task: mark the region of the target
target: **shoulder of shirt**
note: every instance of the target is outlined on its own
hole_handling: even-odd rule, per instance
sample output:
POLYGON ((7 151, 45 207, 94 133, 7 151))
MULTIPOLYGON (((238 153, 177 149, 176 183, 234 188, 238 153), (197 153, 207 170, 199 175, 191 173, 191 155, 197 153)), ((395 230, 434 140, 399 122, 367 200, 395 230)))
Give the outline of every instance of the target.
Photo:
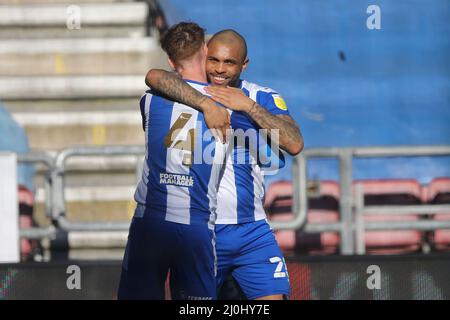
POLYGON ((153 95, 155 94, 153 90, 151 89, 146 90, 141 96, 140 99, 141 99, 145 96, 149 95, 153 95))
POLYGON ((209 86, 206 84, 194 82, 188 81, 185 82, 190 85, 190 86, 203 94, 207 95, 206 94, 205 87, 209 86))
POLYGON ((205 83, 193 80, 184 79, 185 82, 193 87, 198 87, 203 88, 209 85, 208 83, 205 83))
MULTIPOLYGON (((142 94, 140 98, 140 100, 141 102, 144 97, 148 98, 152 98, 153 96, 163 98, 169 100, 171 100, 170 99, 162 95, 161 95, 152 89, 149 89, 142 94)), ((187 83, 189 84, 195 89, 199 91, 203 94, 207 95, 206 91, 204 89, 205 85, 195 84, 194 85, 188 82, 187 83)))
POLYGON ((248 93, 254 92, 252 91, 260 92, 264 92, 270 94, 277 94, 279 93, 275 90, 271 88, 258 85, 259 84, 252 83, 245 80, 242 80, 242 88, 244 88, 250 92, 248 93))

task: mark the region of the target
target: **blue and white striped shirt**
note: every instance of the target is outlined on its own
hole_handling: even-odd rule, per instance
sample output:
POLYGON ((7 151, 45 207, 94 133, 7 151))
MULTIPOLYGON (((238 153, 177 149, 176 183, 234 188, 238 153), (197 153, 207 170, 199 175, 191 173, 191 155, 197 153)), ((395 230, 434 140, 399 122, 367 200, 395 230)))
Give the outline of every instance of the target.
MULTIPOLYGON (((254 153, 251 152, 253 146, 243 145, 237 143, 231 152, 227 152, 226 167, 219 186, 217 216, 216 224, 237 224, 261 220, 266 218, 265 212, 263 207, 264 189, 264 165, 262 165, 260 159, 255 159, 254 153), (241 163, 238 157, 243 157, 247 160, 246 163, 241 163)), ((280 95, 275 91, 269 88, 264 87, 242 80, 240 86, 244 93, 272 114, 277 115, 282 114, 289 115, 286 104, 280 95)), ((246 130, 250 129, 257 130, 259 129, 258 125, 248 116, 242 112, 231 112, 231 125, 235 133, 238 129, 246 130)), ((277 161, 276 167, 280 168, 284 166, 284 156, 282 152, 278 155, 271 157, 269 148, 268 153, 271 162, 277 161)), ((265 142, 257 141, 258 145, 256 149, 260 150, 265 142)))
MULTIPOLYGON (((227 145, 215 141, 214 136, 202 134, 208 130, 204 121, 203 114, 188 106, 168 100, 148 90, 141 98, 140 105, 145 133, 146 153, 142 176, 135 193, 135 199, 137 203, 145 206, 145 214, 168 221, 184 224, 207 224, 212 229, 216 220, 217 192, 219 182, 224 166, 224 161, 227 145), (213 160, 208 163, 201 158, 207 152, 213 160)), ((194 88, 203 93, 206 84, 190 81, 186 81, 194 88)))

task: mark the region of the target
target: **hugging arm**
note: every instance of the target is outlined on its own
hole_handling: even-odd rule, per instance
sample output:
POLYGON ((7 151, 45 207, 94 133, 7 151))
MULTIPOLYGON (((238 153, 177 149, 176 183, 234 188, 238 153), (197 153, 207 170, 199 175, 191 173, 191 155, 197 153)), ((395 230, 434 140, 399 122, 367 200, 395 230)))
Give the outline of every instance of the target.
POLYGON ((207 127, 214 133, 215 129, 219 130, 220 136, 225 143, 226 139, 226 131, 230 126, 230 117, 227 110, 217 105, 214 101, 193 88, 183 80, 178 74, 158 69, 151 69, 146 76, 145 81, 148 86, 170 98, 172 100, 180 102, 193 108, 203 113, 207 127))
POLYGON ((272 135, 271 130, 278 130, 279 136, 279 146, 284 150, 290 154, 293 155, 300 153, 304 145, 303 138, 295 121, 287 114, 281 114, 277 115, 273 114, 263 107, 245 95, 241 89, 229 87, 225 88, 219 87, 208 87, 206 92, 210 93, 212 98, 220 103, 233 110, 247 113, 251 119, 257 123, 262 129, 267 129, 270 137, 272 135))

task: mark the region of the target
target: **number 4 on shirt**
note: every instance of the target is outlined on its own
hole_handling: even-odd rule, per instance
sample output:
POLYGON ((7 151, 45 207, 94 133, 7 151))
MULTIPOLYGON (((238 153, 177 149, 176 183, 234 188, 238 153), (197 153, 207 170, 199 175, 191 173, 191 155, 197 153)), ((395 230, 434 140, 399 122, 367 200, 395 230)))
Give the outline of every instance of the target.
POLYGON ((190 129, 187 134, 186 138, 183 140, 175 140, 181 131, 186 125, 193 115, 189 113, 181 113, 180 115, 169 130, 164 140, 164 146, 167 148, 172 148, 187 151, 184 155, 183 160, 183 164, 188 166, 192 166, 192 152, 194 148, 195 142, 195 128, 190 129))

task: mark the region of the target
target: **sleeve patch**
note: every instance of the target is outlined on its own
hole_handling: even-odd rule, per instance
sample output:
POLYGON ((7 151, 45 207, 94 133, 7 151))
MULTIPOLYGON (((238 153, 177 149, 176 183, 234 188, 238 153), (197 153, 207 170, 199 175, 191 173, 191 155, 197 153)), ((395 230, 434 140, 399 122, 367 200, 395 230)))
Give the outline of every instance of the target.
POLYGON ((278 94, 274 94, 273 97, 275 105, 280 109, 285 111, 287 110, 287 106, 283 98, 279 95, 278 94))

